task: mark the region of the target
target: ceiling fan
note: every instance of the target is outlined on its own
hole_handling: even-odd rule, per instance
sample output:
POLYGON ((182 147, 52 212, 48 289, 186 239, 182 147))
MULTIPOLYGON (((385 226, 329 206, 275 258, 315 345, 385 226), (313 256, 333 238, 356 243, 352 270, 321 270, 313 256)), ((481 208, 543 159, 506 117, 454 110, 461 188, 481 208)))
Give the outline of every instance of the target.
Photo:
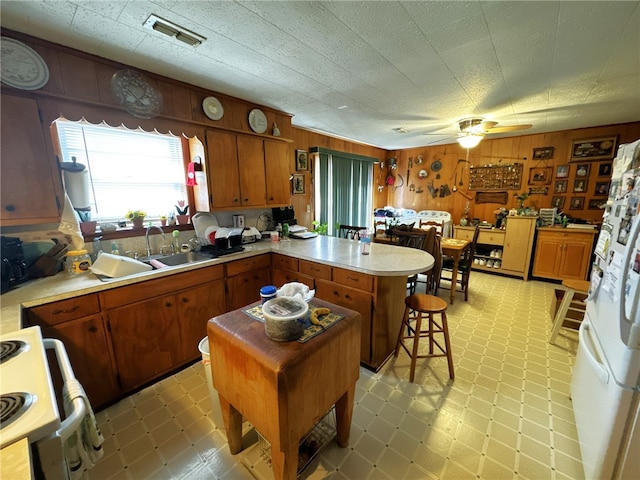
MULTIPOLYGON (((472 148, 478 145, 485 135, 523 130, 531 128, 532 124, 525 124, 497 127, 498 122, 493 121, 489 121, 479 117, 470 117, 458 121, 460 132, 456 138, 459 144, 465 148, 472 148)), ((427 135, 434 135, 432 134, 424 134, 427 135)))

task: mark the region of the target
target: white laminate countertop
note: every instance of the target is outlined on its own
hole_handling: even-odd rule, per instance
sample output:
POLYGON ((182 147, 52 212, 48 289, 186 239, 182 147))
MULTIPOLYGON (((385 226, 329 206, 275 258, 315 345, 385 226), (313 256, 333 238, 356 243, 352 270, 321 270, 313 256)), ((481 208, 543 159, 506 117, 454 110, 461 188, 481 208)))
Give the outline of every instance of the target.
POLYGON ((262 241, 246 245, 243 252, 223 256, 216 259, 160 269, 101 282, 93 273, 72 276, 65 272, 61 272, 54 276, 30 281, 0 296, 0 333, 6 333, 21 328, 21 308, 35 306, 150 280, 200 268, 221 264, 240 259, 271 252, 360 272, 376 276, 406 276, 430 270, 434 263, 433 257, 425 251, 410 248, 372 243, 369 255, 361 255, 361 245, 357 241, 325 236, 320 236, 303 240, 289 239, 278 242, 262 241))

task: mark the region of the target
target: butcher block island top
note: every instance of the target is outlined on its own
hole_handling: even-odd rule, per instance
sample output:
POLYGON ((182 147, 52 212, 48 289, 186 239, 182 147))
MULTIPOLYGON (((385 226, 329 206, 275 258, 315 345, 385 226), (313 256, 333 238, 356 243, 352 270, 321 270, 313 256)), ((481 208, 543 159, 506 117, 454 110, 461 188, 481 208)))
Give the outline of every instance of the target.
POLYGON ((379 277, 390 277, 405 276, 429 270, 433 265, 433 257, 425 252, 413 249, 384 245, 371 245, 371 255, 362 255, 357 241, 325 236, 320 236, 306 240, 287 240, 279 242, 262 241, 246 245, 244 251, 210 260, 160 269, 115 279, 105 282, 100 280, 93 273, 71 276, 63 271, 54 276, 30 281, 1 296, 0 330, 4 333, 21 328, 21 312, 23 308, 30 308, 93 293, 102 292, 116 288, 171 276, 178 273, 187 272, 272 252, 280 254, 379 277))
POLYGON ((328 308, 333 312, 344 317, 321 333, 303 343, 297 341, 277 342, 270 339, 265 332, 264 324, 239 309, 211 319, 207 327, 211 357, 211 367, 214 386, 218 392, 224 424, 231 453, 236 454, 242 450, 242 418, 246 418, 270 444, 273 470, 275 479, 295 479, 298 468, 298 446, 302 439, 334 404, 336 411, 337 442, 340 447, 348 446, 356 382, 359 376, 360 318, 359 313, 314 298, 315 306, 328 308))

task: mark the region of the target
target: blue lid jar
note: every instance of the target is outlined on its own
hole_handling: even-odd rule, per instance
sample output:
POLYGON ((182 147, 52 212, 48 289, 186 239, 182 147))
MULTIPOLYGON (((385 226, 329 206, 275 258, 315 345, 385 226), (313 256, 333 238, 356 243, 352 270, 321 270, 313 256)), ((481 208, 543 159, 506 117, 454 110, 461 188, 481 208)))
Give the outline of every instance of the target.
POLYGON ((261 300, 262 298, 262 303, 263 303, 271 299, 275 298, 277 294, 277 290, 275 286, 271 285, 266 285, 268 286, 263 286, 260 290, 261 300))

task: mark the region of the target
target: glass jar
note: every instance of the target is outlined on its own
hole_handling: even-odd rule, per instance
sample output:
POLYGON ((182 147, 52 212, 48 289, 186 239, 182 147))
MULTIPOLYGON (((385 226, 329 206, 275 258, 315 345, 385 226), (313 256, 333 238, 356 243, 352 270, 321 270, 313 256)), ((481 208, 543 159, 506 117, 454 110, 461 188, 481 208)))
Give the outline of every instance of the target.
POLYGON ((92 264, 91 259, 86 249, 82 249, 80 250, 71 250, 67 252, 67 257, 66 264, 67 270, 71 275, 76 275, 89 272, 89 268, 92 264))

